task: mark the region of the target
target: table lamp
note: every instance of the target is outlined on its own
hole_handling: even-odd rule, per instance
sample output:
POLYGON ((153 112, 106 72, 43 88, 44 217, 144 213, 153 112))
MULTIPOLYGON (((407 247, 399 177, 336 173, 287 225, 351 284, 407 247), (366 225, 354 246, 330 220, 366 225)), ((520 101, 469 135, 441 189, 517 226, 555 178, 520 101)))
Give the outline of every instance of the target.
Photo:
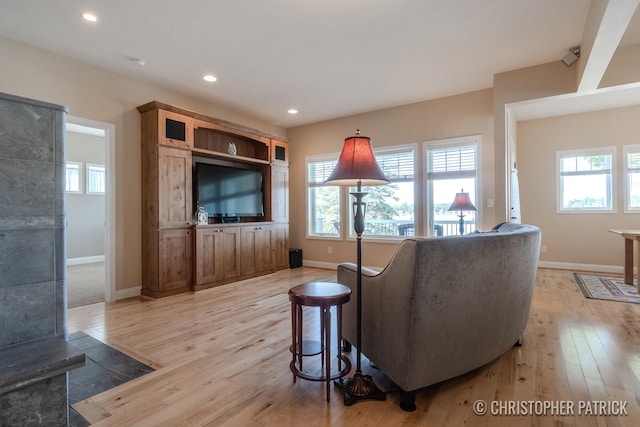
POLYGON ((461 192, 457 193, 453 202, 447 211, 459 211, 459 229, 460 235, 464 235, 464 216, 463 211, 475 211, 477 210, 471 201, 468 193, 463 192, 461 188, 461 192))

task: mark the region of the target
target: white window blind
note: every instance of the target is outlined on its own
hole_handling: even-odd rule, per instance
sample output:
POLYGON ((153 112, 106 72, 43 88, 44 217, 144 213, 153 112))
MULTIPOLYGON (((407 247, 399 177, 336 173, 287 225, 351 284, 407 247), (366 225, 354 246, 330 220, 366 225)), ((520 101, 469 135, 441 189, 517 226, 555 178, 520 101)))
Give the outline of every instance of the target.
POLYGON ((310 186, 324 185, 325 181, 326 181, 337 164, 337 160, 329 160, 327 161, 320 161, 310 162, 308 165, 308 180, 310 186))
POLYGON ((377 162, 387 179, 391 181, 413 181, 414 177, 414 154, 413 149, 409 151, 384 153, 382 154, 376 154, 376 158, 377 162))
POLYGON ((434 148, 429 150, 429 156, 428 179, 434 179, 444 178, 448 176, 475 176, 477 166, 476 161, 476 145, 463 146, 440 148, 434 148))

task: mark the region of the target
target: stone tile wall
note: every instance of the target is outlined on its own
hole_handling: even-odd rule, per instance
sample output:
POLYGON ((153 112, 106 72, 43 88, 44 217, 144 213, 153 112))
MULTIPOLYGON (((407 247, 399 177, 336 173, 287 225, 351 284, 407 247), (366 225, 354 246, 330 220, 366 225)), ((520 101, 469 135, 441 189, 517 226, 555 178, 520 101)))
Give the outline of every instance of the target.
POLYGON ((65 173, 64 126, 66 118, 66 108, 59 106, 0 93, 0 348, 53 336, 66 337, 65 247, 65 173))

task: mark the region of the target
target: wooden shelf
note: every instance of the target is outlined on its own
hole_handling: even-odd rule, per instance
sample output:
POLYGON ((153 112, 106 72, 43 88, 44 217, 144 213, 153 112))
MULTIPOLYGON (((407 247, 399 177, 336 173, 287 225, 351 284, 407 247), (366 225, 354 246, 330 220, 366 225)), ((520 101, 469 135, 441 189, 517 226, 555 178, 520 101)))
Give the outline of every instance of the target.
POLYGON ((221 152, 212 151, 204 149, 196 148, 191 149, 193 154, 201 155, 207 157, 213 157, 226 159, 248 163, 270 164, 270 161, 236 155, 232 155, 227 153, 221 152))

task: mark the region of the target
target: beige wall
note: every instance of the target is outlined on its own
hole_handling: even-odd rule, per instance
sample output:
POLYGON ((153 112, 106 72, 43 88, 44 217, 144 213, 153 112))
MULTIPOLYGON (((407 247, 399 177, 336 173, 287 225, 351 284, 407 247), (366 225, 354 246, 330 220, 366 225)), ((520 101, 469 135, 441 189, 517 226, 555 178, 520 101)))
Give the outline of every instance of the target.
POLYGON ((600 88, 631 83, 635 83, 640 81, 640 44, 632 44, 617 49, 601 81, 600 88))
POLYGON ((0 37, 0 57, 2 61, 0 68, 0 91, 7 93, 67 106, 69 115, 108 123, 115 124, 116 160, 116 288, 120 290, 141 285, 141 168, 140 145, 140 116, 135 107, 153 100, 160 101, 247 126, 269 133, 286 136, 285 130, 243 115, 222 107, 201 102, 141 81, 131 79, 20 43, 0 37))
MULTIPOLYGON (((290 198, 291 202, 290 243, 291 247, 303 249, 304 260, 331 264, 355 260, 355 242, 351 241, 306 238, 306 186, 305 159, 309 156, 332 153, 339 154, 345 138, 355 134, 356 129, 360 129, 363 135, 370 137, 374 148, 417 143, 420 151, 423 141, 470 135, 482 135, 482 144, 479 155, 481 162, 479 169, 480 181, 480 223, 478 228, 485 229, 495 226, 495 211, 486 207, 486 199, 495 199, 494 188, 492 89, 487 89, 461 95, 403 106, 289 129, 290 147, 290 198), (332 246, 333 254, 328 254, 327 246, 332 246)), ((363 265, 384 267, 398 243, 380 243, 368 241, 364 238, 363 265)), ((424 194, 420 194, 415 202, 417 207, 424 206, 424 194)), ((418 223, 425 219, 416 217, 418 223)))
MULTIPOLYGON (((567 93, 575 92, 577 86, 576 79, 577 66, 567 67, 560 60, 552 62, 494 75, 494 96, 493 103, 494 109, 495 149, 494 156, 495 166, 496 220, 501 221, 509 220, 510 212, 506 196, 507 192, 506 167, 506 133, 505 104, 520 101, 529 100, 567 93)), ((514 138, 517 134, 511 133, 514 138)), ((519 161, 524 159, 518 157, 519 161)))
POLYGON ((521 159, 519 173, 520 179, 523 222, 538 225, 542 230, 542 244, 547 246, 547 252, 541 254, 541 261, 546 261, 573 264, 586 264, 602 266, 621 266, 623 262, 623 238, 606 231, 610 228, 627 228, 638 229, 640 214, 624 214, 623 145, 637 144, 640 133, 640 106, 521 122, 518 125, 518 154, 521 159), (582 214, 556 213, 556 151, 561 150, 598 147, 617 146, 615 183, 617 187, 616 213, 586 213, 582 214))

